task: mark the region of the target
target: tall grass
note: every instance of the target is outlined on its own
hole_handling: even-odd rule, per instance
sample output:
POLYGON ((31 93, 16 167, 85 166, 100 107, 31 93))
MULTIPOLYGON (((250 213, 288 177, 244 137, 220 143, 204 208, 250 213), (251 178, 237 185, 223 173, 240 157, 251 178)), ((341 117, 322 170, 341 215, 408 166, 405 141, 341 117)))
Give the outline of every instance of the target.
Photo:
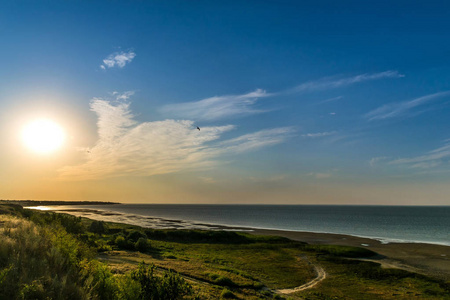
POLYGON ((82 256, 86 257, 90 256, 89 250, 80 246, 74 238, 69 235, 62 229, 51 231, 36 225, 29 221, 7 216, 0 216, 0 222, 3 222, 3 227, 0 233, 0 273, 2 274, 0 284, 0 298, 7 299, 43 299, 47 298, 54 299, 62 299, 70 297, 72 299, 88 299, 79 279, 77 267, 77 258, 82 256))
MULTIPOLYGON (((112 274, 108 267, 95 259, 96 252, 78 238, 85 229, 80 219, 72 216, 25 211, 20 208, 7 205, 0 205, 0 211, 9 215, 0 215, 0 299, 94 299, 103 300, 168 299, 180 299, 191 293, 191 288, 180 275, 172 272, 166 272, 160 276, 156 276, 153 271, 154 267, 142 265, 135 271, 124 274, 112 274), (148 285, 155 287, 153 294, 149 297, 148 285), (28 220, 19 216, 26 216, 28 220)), ((149 246, 142 240, 138 241, 140 247, 149 246)))

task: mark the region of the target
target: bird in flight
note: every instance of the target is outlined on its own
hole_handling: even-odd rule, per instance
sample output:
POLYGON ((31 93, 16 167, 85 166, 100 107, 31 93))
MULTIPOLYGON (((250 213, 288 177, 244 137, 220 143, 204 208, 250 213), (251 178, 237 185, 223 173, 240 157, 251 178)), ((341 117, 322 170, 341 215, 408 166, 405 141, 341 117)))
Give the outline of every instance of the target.
POLYGON ((196 128, 200 131, 200 128, 197 126, 196 128))

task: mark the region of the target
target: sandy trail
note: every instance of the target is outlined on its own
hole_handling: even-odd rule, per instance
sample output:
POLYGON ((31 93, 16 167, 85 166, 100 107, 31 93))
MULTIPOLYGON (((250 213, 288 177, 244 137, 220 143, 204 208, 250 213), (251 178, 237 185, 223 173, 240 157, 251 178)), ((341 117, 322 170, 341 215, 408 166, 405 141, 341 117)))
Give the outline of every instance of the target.
POLYGON ((326 278, 327 274, 324 269, 320 266, 316 264, 314 264, 308 261, 308 263, 312 265, 317 276, 312 280, 300 286, 293 288, 287 289, 283 289, 275 290, 275 292, 284 294, 288 294, 301 291, 312 288, 322 281, 326 278))

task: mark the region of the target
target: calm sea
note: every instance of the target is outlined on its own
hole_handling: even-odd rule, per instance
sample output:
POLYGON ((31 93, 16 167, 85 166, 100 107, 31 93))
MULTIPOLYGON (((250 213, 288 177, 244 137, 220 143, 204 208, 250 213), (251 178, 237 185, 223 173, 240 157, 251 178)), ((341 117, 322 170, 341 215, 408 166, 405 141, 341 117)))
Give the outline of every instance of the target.
POLYGON ((152 204, 119 204, 115 205, 56 207, 51 209, 74 209, 72 214, 108 221, 115 221, 156 228, 201 228, 201 223, 242 227, 344 234, 375 238, 385 242, 421 242, 450 245, 450 206, 439 207, 423 206, 339 206, 317 205, 174 205, 152 204))

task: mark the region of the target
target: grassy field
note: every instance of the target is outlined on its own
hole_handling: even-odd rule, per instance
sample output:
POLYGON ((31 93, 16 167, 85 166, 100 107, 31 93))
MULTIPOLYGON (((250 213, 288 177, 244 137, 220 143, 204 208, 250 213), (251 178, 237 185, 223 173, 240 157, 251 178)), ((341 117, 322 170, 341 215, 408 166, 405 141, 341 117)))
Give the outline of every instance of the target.
POLYGON ((15 299, 65 299, 64 293, 72 293, 74 299, 257 299, 450 299, 450 283, 398 269, 383 269, 379 264, 358 259, 376 256, 374 252, 361 248, 338 246, 313 245, 277 237, 259 236, 229 231, 161 230, 145 229, 129 225, 94 221, 61 214, 24 210, 20 206, 0 205, 2 236, 0 243, 0 299, 15 299), (288 294, 280 294, 278 290, 300 286, 314 279, 316 266, 323 268, 327 277, 311 288, 288 294), (41 243, 47 246, 42 250, 41 243))

